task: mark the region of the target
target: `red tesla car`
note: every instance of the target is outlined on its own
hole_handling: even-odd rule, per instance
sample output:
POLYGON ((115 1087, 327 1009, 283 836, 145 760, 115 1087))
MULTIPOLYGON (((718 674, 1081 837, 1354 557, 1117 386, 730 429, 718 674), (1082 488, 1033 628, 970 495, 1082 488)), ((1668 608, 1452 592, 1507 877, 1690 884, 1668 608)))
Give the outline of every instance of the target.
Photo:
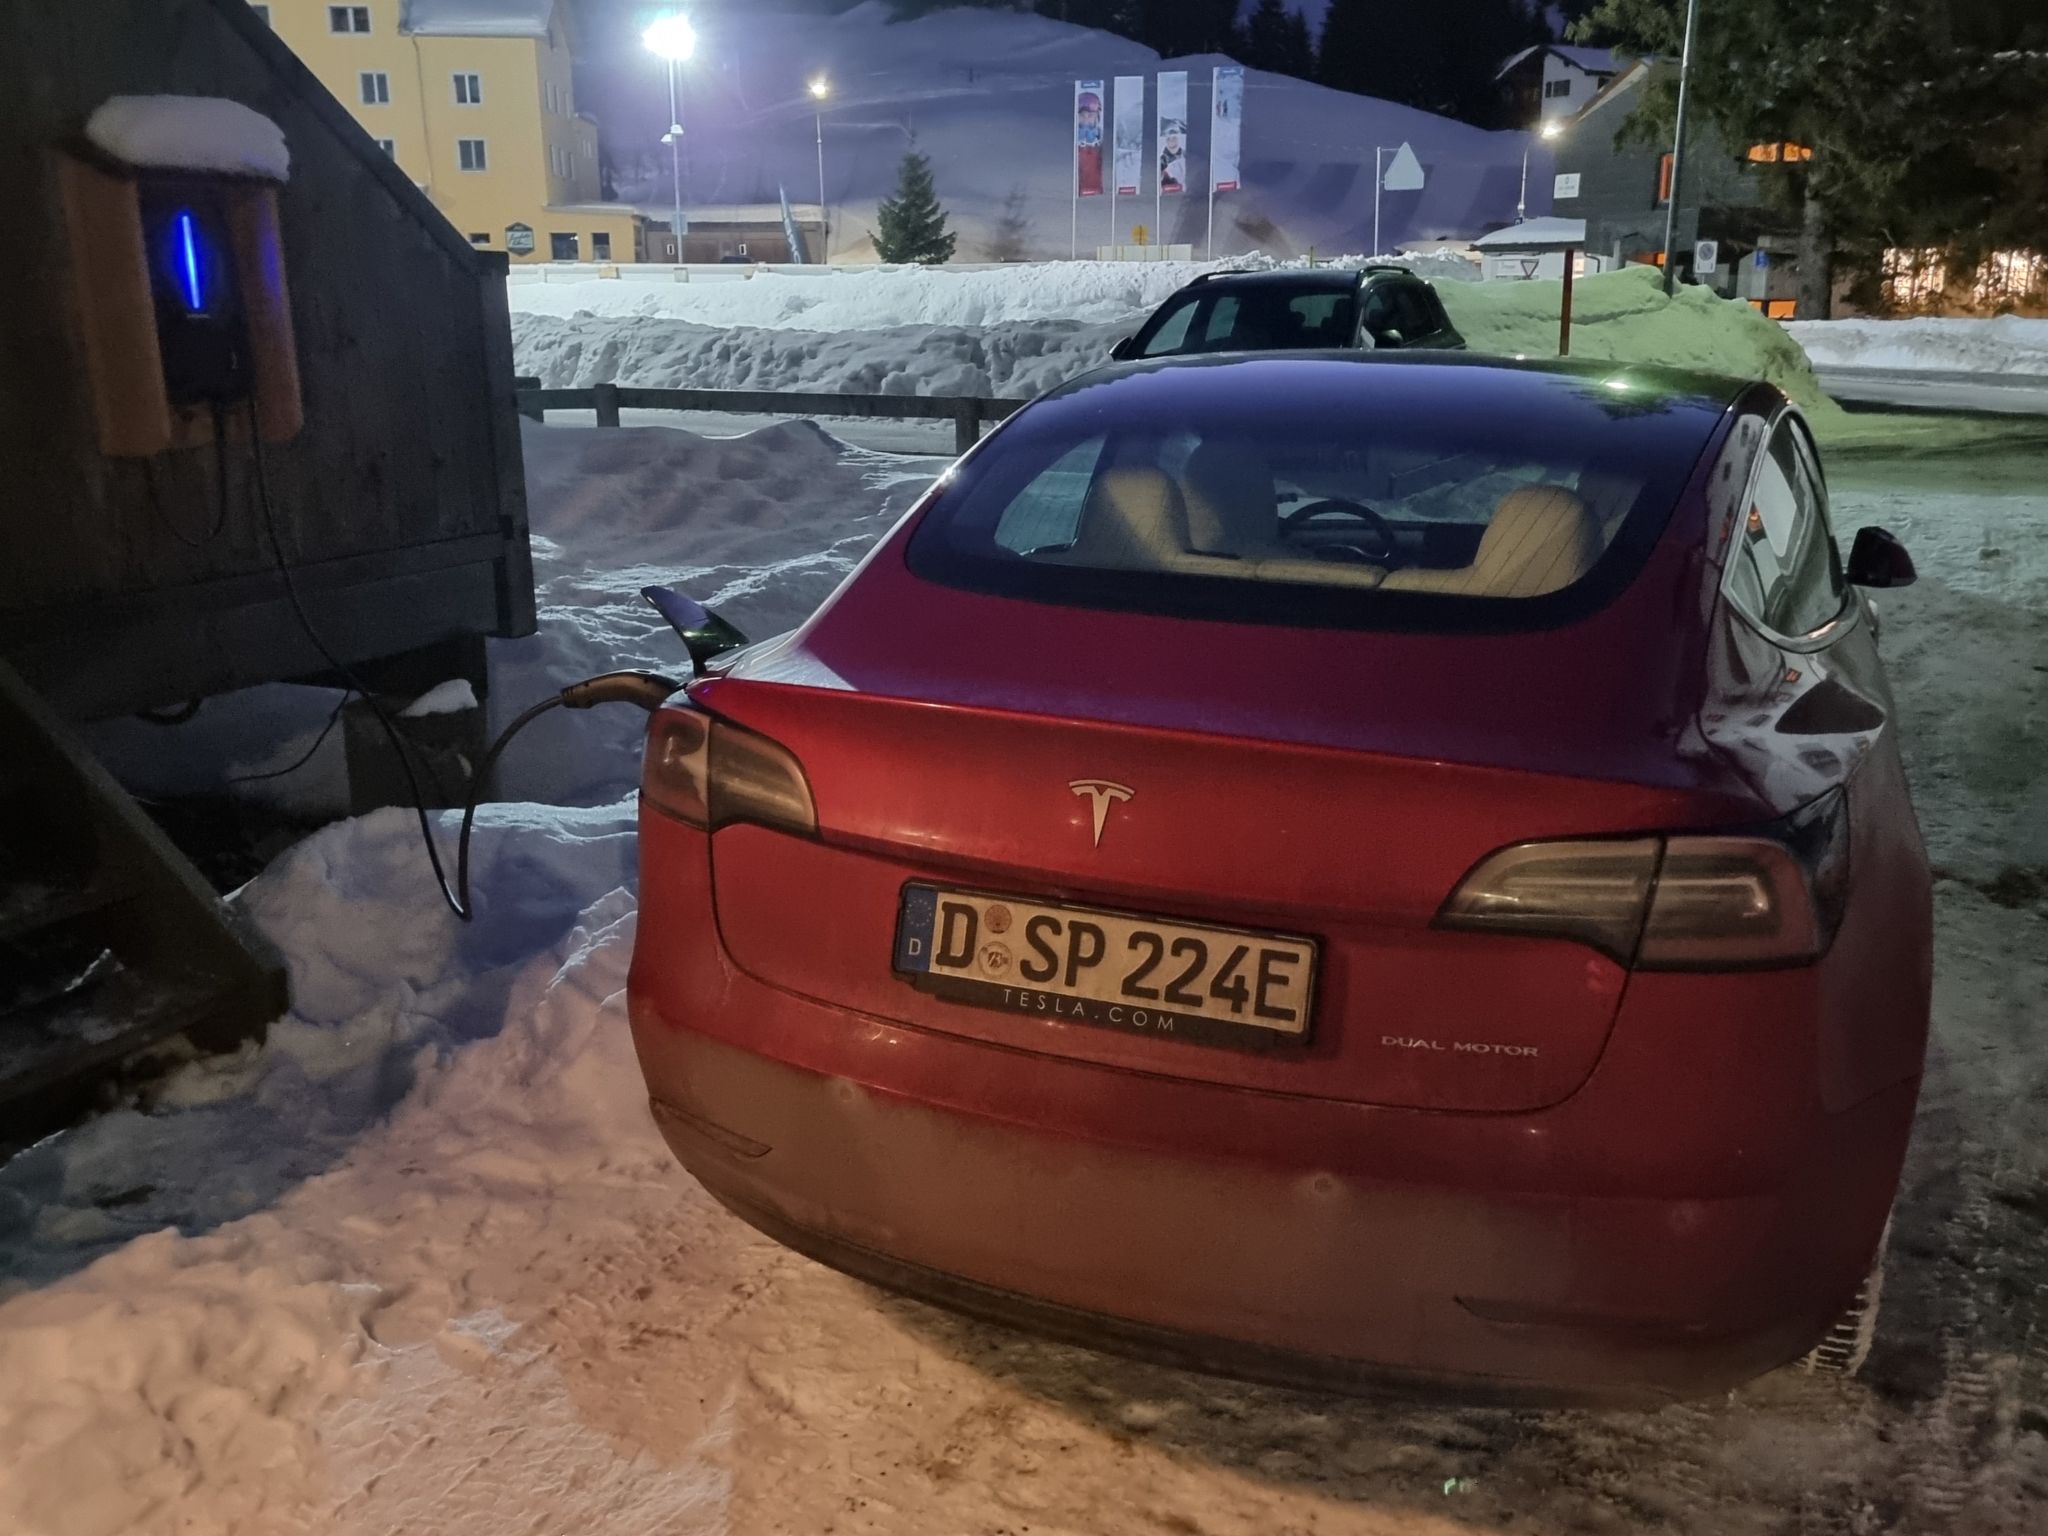
POLYGON ((1921 1078, 1931 985, 1931 880, 1903 776, 1866 588, 1911 580, 1906 552, 1872 528, 1840 559, 1815 446, 1797 410, 1773 387, 1648 369, 1511 363, 1453 356, 1292 354, 1112 366, 1034 402, 954 467, 802 629, 721 658, 652 720, 642 784, 642 912, 630 986, 632 1026, 660 1128, 684 1166, 740 1217, 806 1254, 883 1285, 1056 1334, 1253 1377, 1344 1386, 1394 1382, 1522 1401, 1636 1399, 1714 1391, 1807 1355, 1855 1356, 1921 1078))

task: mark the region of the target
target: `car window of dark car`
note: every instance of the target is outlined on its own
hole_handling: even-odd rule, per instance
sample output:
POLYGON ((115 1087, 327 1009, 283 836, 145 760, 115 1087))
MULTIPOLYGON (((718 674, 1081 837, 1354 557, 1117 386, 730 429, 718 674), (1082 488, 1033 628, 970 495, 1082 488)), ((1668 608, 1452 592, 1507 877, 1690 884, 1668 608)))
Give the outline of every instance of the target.
POLYGON ((1756 624, 1777 635, 1794 638, 1811 635, 1839 617, 1846 598, 1846 584, 1826 514, 1825 498, 1816 463, 1800 438, 1800 428, 1788 417, 1774 431, 1757 471, 1748 512, 1729 555, 1726 588, 1732 601, 1756 624))
POLYGON ((1190 298, 1181 302, 1166 313, 1158 327, 1143 344, 1141 355, 1154 356, 1176 353, 1184 348, 1193 322, 1200 306, 1198 299, 1190 298))
POLYGON ((1344 293, 1316 293, 1298 296, 1287 306, 1298 322, 1287 342, 1292 345, 1317 348, 1341 348, 1351 345, 1355 305, 1352 295, 1344 293))
POLYGON ((1412 344, 1432 336, 1438 331, 1439 326, 1429 290, 1420 281, 1398 280, 1390 285, 1390 297, 1396 317, 1396 324, 1405 341, 1412 344))
POLYGON ((1098 408, 1034 430, 1028 417, 967 463, 931 505, 912 540, 909 563, 921 576, 982 590, 1096 607, 1262 622, 1441 628, 1556 623, 1553 611, 1596 605, 1624 584, 1662 528, 1700 445, 1670 454, 1645 431, 1603 429, 1617 405, 1589 397, 1503 419, 1381 404, 1369 415, 1340 403, 1246 397, 1204 404, 1181 399, 1106 427, 1098 408), (1381 548, 1372 523, 1384 523, 1395 547, 1381 548))
POLYGON ((1387 344, 1389 333, 1399 329, 1399 323, 1393 303, 1384 284, 1375 284, 1366 291, 1362 307, 1362 329, 1378 344, 1387 344))

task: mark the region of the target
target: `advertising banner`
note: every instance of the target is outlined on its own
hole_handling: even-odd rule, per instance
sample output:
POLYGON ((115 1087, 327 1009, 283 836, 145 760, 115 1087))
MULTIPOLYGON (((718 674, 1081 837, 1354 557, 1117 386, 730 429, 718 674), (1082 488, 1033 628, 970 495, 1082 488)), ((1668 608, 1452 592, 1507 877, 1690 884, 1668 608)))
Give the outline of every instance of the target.
POLYGON ((1137 195, 1142 189, 1145 148, 1145 81, 1143 76, 1115 77, 1114 92, 1114 185, 1117 195, 1137 195))
POLYGON ((1075 183, 1078 197, 1102 196, 1105 190, 1103 156, 1104 84, 1101 80, 1075 82, 1075 183))
POLYGON ((1234 191, 1240 188, 1240 163, 1244 86, 1244 69, 1240 66, 1215 66, 1212 89, 1211 187, 1214 192, 1234 191))
POLYGON ((1174 195, 1186 191, 1187 119, 1188 77, 1185 71, 1161 73, 1158 77, 1158 120, 1159 176, 1157 190, 1162 195, 1174 195))

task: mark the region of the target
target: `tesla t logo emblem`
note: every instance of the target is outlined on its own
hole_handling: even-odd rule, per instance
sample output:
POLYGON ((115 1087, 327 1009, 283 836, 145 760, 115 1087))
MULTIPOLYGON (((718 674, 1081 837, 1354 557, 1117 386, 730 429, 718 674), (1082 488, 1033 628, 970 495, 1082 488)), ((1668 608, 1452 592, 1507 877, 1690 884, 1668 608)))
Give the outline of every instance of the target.
POLYGON ((1134 792, 1131 788, 1108 781, 1084 779, 1070 782, 1068 789, 1077 796, 1085 796, 1090 800, 1093 820, 1093 844, 1099 847, 1112 803, 1127 802, 1133 798, 1134 792))

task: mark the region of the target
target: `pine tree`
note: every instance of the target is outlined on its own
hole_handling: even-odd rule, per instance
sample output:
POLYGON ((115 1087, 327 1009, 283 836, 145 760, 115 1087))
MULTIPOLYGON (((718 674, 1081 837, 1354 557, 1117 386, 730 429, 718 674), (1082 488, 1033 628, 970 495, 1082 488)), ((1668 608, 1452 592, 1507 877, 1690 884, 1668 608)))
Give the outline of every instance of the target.
POLYGON ((998 262, 1015 262, 1025 260, 1029 254, 1031 225, 1026 209, 1026 190, 1020 183, 1012 186, 1003 204, 989 241, 989 259, 998 262))
POLYGON ((1258 0, 1243 29, 1241 61, 1249 67, 1278 73, 1282 72, 1287 44, 1288 13, 1282 0, 1258 0))
POLYGON ((956 237, 946 229, 946 215, 935 194, 933 175, 928 158, 912 149, 902 160, 895 196, 880 202, 877 212, 880 228, 875 237, 877 253, 884 262, 939 265, 953 258, 956 237))
POLYGON ((1429 0, 1391 5, 1375 0, 1333 0, 1325 22, 1317 74, 1324 84, 1486 124, 1498 116, 1496 74, 1502 63, 1518 48, 1542 39, 1541 23, 1516 0, 1429 0))
POLYGON ((1280 73, 1303 79, 1312 79, 1316 77, 1317 59, 1316 51, 1304 13, 1297 9, 1288 14, 1285 32, 1282 40, 1280 73))

